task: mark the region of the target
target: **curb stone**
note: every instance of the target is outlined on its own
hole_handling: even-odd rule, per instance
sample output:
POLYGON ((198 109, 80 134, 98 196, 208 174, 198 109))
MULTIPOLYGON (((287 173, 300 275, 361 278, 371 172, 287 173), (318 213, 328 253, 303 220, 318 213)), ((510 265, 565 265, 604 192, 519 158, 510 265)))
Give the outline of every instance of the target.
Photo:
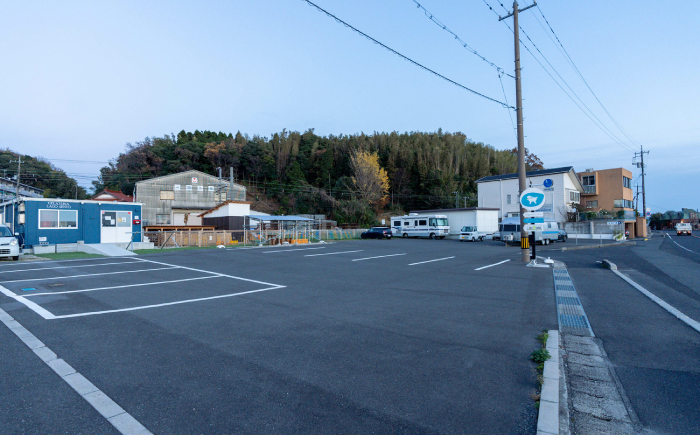
POLYGON ((556 329, 548 331, 549 337, 547 341, 546 348, 551 356, 550 360, 546 361, 544 365, 543 378, 537 427, 537 435, 548 435, 559 434, 559 426, 560 422, 559 415, 560 410, 559 403, 560 376, 559 351, 560 347, 559 333, 556 329))

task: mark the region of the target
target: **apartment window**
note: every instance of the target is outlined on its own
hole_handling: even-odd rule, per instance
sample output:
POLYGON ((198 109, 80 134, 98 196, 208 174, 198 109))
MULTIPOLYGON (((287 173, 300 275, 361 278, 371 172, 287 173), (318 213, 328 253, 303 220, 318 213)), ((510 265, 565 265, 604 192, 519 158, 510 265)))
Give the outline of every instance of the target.
POLYGON ((623 187, 632 189, 631 183, 632 181, 630 178, 623 176, 623 187))
POLYGON ((170 214, 157 214, 156 217, 156 224, 161 225, 170 224, 170 214))
POLYGON ((585 186, 595 186, 595 176, 593 175, 589 175, 591 176, 583 176, 582 179, 582 185, 585 186))
POLYGON ((614 208, 633 208, 633 204, 631 200, 619 199, 621 200, 614 200, 614 208))
POLYGON ((511 204, 511 196, 512 195, 508 194, 506 199, 506 203, 509 204, 511 204))
POLYGON ((586 201, 586 208, 598 208, 598 201, 596 200, 594 201, 586 201))
POLYGON ((570 190, 569 193, 569 202, 574 203, 580 203, 580 192, 574 190, 570 190))
POLYGON ((174 191, 161 191, 160 194, 160 199, 163 200, 174 200, 174 191))

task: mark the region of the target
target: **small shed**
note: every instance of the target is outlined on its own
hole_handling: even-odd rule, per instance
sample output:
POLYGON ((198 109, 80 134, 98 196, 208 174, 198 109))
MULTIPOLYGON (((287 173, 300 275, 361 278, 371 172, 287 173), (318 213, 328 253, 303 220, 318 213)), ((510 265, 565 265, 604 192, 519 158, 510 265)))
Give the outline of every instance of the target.
POLYGON ((218 230, 243 230, 246 223, 246 216, 251 214, 250 206, 251 202, 243 201, 230 200, 221 203, 214 207, 196 216, 201 219, 203 225, 215 226, 218 230))
POLYGON ((87 244, 104 243, 125 243, 141 241, 141 203, 103 202, 95 201, 40 198, 22 198, 18 201, 14 200, 0 204, 0 218, 20 239, 20 243, 27 247, 62 244, 73 244, 81 241, 87 244))

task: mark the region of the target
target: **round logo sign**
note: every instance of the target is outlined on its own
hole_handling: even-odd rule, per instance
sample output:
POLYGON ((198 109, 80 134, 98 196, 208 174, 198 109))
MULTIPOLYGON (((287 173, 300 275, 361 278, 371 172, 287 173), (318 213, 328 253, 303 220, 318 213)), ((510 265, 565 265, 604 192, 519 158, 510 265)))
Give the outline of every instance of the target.
POLYGON ((551 179, 545 179, 543 183, 544 187, 547 188, 552 187, 553 185, 553 180, 551 179))
POLYGON ((545 194, 541 190, 534 188, 529 188, 522 192, 520 199, 520 203, 522 207, 531 211, 540 209, 544 204, 545 198, 545 194))

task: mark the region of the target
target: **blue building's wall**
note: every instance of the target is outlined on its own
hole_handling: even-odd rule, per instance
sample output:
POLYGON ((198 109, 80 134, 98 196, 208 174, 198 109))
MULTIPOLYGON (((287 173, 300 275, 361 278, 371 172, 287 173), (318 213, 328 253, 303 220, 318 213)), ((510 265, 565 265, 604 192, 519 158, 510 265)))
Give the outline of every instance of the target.
POLYGON ((108 203, 63 201, 59 200, 39 200, 35 201, 25 201, 25 223, 14 230, 20 232, 25 246, 30 247, 36 245, 47 244, 52 245, 56 244, 75 243, 80 240, 89 243, 101 243, 101 211, 130 211, 132 218, 132 231, 136 233, 133 239, 136 243, 141 241, 141 224, 133 224, 134 216, 141 216, 141 204, 136 204, 112 202, 108 203), (57 228, 43 229, 39 228, 39 213, 41 209, 62 210, 76 210, 78 215, 77 228, 57 228), (39 239, 46 237, 45 242, 39 239))

